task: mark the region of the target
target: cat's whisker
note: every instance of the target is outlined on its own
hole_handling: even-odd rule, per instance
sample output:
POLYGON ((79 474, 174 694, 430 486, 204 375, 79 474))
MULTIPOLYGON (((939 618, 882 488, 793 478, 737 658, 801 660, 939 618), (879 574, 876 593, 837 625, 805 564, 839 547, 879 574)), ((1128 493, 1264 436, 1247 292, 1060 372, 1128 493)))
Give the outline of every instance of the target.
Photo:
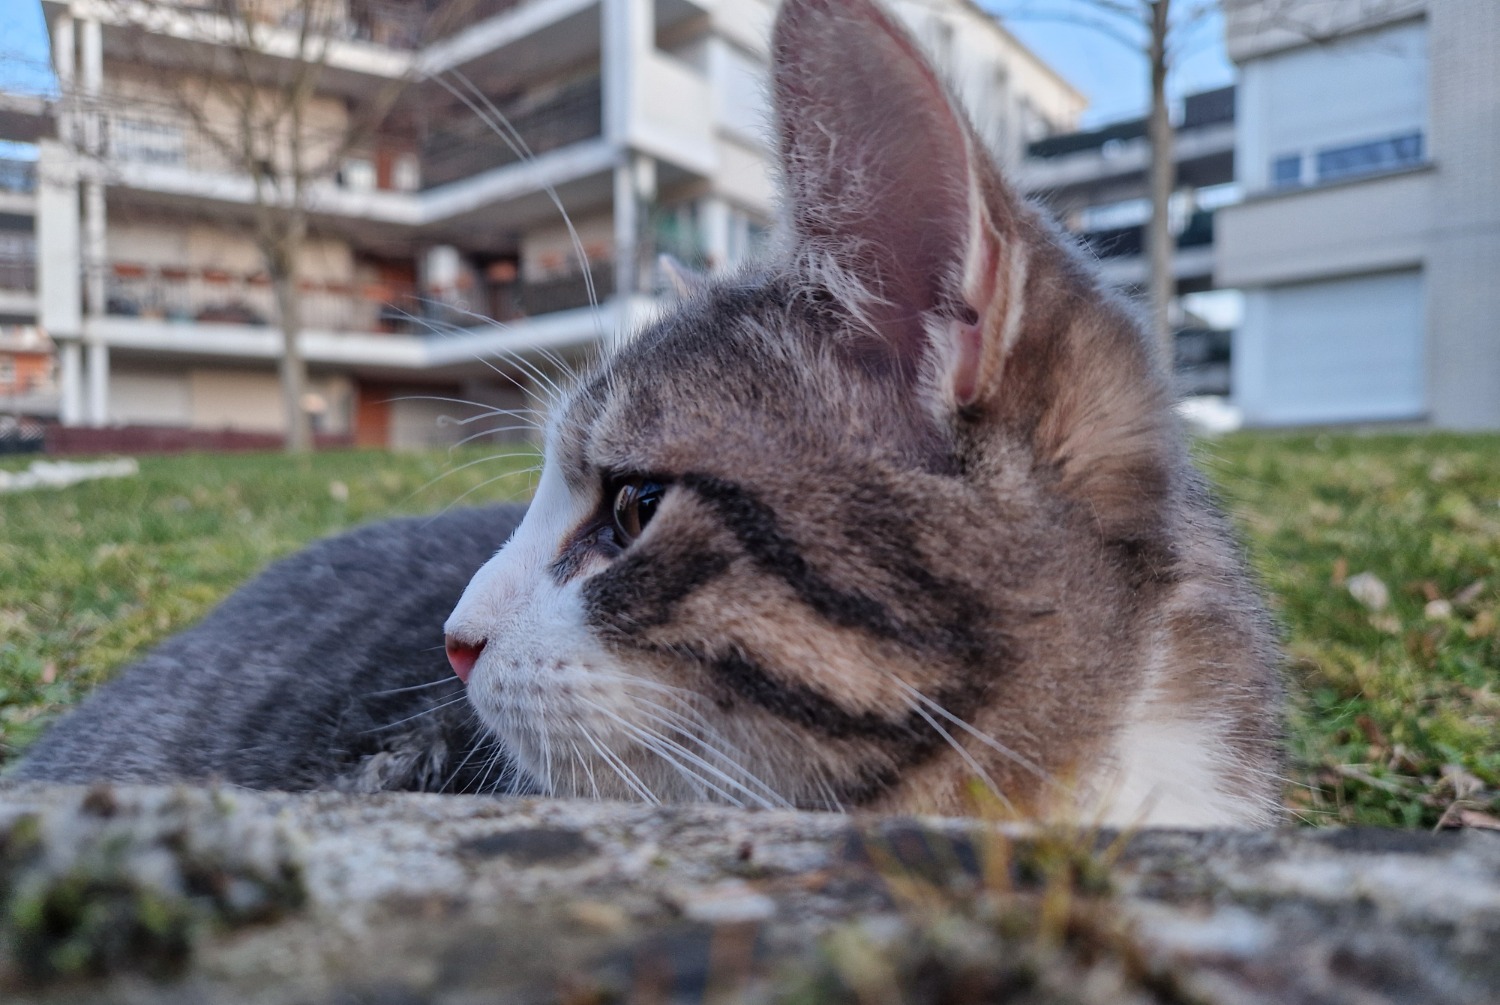
POLYGON ((742 783, 703 758, 692 753, 682 744, 653 730, 654 735, 664 742, 670 744, 695 764, 729 784, 745 792, 748 797, 758 800, 770 799, 775 805, 789 809, 793 804, 768 784, 757 777, 744 766, 744 756, 725 741, 722 745, 642 708, 645 717, 681 735, 695 744, 705 753, 734 768, 744 778, 742 783), (764 795, 757 794, 756 789, 764 795))
MULTIPOLYGON (((435 78, 437 83, 462 102, 510 146, 523 161, 534 160, 535 156, 519 132, 509 120, 477 86, 460 71, 452 70, 448 74, 465 87, 473 99, 462 93, 440 75, 435 78)), ((588 301, 593 311, 601 343, 603 338, 602 324, 599 319, 598 300, 585 250, 575 227, 555 187, 549 183, 544 186, 545 192, 560 215, 568 232, 575 256, 584 280, 588 301)))
MULTIPOLYGON (((617 725, 681 771, 686 771, 667 751, 686 760, 689 764, 741 792, 750 800, 763 808, 791 808, 791 803, 752 775, 736 762, 731 762, 746 778, 764 791, 763 795, 675 741, 657 732, 630 721, 607 707, 584 698, 583 703, 617 725)), ((730 795, 697 772, 691 772, 698 781, 714 790, 737 805, 743 805, 742 801, 730 795)))
POLYGON ((627 691, 635 687, 664 694, 682 707, 680 712, 637 694, 630 695, 632 702, 649 718, 700 747, 703 751, 742 772, 747 780, 759 786, 771 798, 786 803, 785 797, 744 768, 745 754, 732 743, 706 718, 691 706, 703 697, 689 691, 630 675, 595 670, 595 675, 603 682, 615 683, 627 691))
POLYGON ((437 712, 466 700, 466 695, 461 694, 409 716, 361 731, 361 735, 388 730, 400 725, 437 712))
MULTIPOLYGON (((378 697, 411 692, 447 684, 462 683, 455 678, 451 677, 444 679, 439 679, 418 684, 401 687, 368 692, 365 692, 365 697, 378 697)), ((444 648, 443 646, 435 646, 425 651, 432 651, 444 648)))
MULTIPOLYGON (((536 382, 536 388, 546 392, 548 404, 555 408, 565 396, 564 390, 539 366, 524 354, 508 347, 500 346, 490 349, 491 353, 503 361, 511 363, 536 382)), ((474 312, 455 307, 438 300, 429 300, 431 306, 440 306, 456 313, 467 314, 481 323, 474 328, 483 327, 492 328, 502 332, 509 330, 510 326, 474 312)), ((471 330, 453 324, 424 319, 419 322, 433 334, 448 337, 470 334, 471 330)), ((501 372, 494 365, 476 354, 475 357, 497 373, 501 372)))
POLYGON ((506 425, 486 428, 466 436, 450 445, 450 449, 461 447, 476 440, 502 433, 530 430, 537 428, 530 425, 506 425))
POLYGON ((1044 781, 1050 781, 1050 775, 1034 762, 1001 743, 993 737, 979 730, 955 715, 905 681, 893 676, 892 680, 913 698, 1001 755, 1044 781))
POLYGON ((619 757, 602 744, 585 728, 580 728, 585 740, 626 785, 644 802, 654 805, 661 805, 661 801, 619 757))
POLYGON ((1014 814, 1017 809, 988 772, 950 732, 945 729, 916 701, 909 697, 903 699, 909 708, 916 712, 960 757, 979 780, 983 782, 992 795, 1002 803, 1008 812, 1014 814))
MULTIPOLYGON (((533 468, 507 471, 478 483, 448 502, 443 509, 434 515, 434 519, 446 513, 471 495, 501 480, 530 473, 533 468)), ((525 452, 514 452, 509 454, 493 455, 481 459, 481 461, 491 461, 532 455, 525 452)), ((444 475, 428 484, 433 484, 444 475)))
POLYGON ((575 759, 582 766, 586 779, 589 784, 592 797, 596 800, 600 799, 600 793, 594 773, 591 762, 583 756, 576 743, 570 740, 569 744, 575 759))
MULTIPOLYGON (((454 425, 466 425, 487 418, 502 416, 518 418, 525 416, 545 417, 545 413, 538 409, 525 408, 509 409, 461 398, 437 395, 403 395, 385 399, 386 402, 415 401, 426 401, 462 405, 481 410, 476 415, 461 419, 449 417, 447 421, 454 425)), ((533 421, 533 427, 539 429, 543 428, 542 421, 533 421)))

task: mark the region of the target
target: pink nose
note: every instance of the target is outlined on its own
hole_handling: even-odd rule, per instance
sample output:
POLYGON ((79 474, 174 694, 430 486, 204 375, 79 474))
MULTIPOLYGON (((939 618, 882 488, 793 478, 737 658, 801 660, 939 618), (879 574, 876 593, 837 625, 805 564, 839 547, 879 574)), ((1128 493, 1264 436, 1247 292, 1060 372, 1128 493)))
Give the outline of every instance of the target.
POLYGON ((445 648, 448 661, 459 679, 466 684, 478 659, 485 648, 486 643, 483 639, 477 643, 464 642, 450 635, 445 637, 445 648))

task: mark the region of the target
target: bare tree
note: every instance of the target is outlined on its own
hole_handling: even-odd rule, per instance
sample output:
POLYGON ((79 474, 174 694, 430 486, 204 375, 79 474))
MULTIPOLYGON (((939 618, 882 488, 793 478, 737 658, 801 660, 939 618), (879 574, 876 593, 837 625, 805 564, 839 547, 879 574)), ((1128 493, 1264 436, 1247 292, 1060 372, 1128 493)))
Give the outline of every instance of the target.
POLYGON ((159 65, 170 78, 164 89, 171 112, 224 168, 251 183, 250 228, 274 297, 282 341, 279 365, 288 451, 301 452, 312 447, 311 427, 305 404, 307 369, 301 346, 303 315, 299 278, 318 188, 331 183, 351 155, 387 125, 400 99, 417 77, 418 42, 455 24, 473 4, 462 0, 397 3, 374 0, 118 0, 109 7, 117 25, 128 28, 140 65, 159 65), (384 40, 408 51, 407 71, 389 76, 357 97, 341 98, 342 114, 327 115, 331 57, 352 39, 384 40), (163 40, 187 40, 204 44, 163 45, 163 40))
POLYGON ((1143 57, 1149 80, 1147 135, 1150 152, 1148 187, 1151 212, 1146 231, 1148 267, 1148 294, 1153 328, 1164 360, 1170 365, 1173 349, 1169 310, 1175 291, 1173 264, 1175 241, 1169 224, 1169 205, 1175 185, 1174 135, 1167 95, 1168 80, 1194 32, 1217 8, 1220 0, 1064 0, 1040 4, 1033 0, 1026 0, 1000 9, 1007 18, 1062 20, 1102 34, 1143 57))

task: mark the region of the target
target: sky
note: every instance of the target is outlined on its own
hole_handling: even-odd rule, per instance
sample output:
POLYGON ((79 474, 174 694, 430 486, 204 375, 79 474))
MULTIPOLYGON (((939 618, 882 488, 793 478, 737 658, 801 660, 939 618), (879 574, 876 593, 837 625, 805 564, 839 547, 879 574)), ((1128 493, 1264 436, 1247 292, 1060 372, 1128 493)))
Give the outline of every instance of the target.
MULTIPOLYGON (((983 9, 1000 17, 1011 32, 1090 99, 1082 124, 1086 128, 1145 115, 1149 100, 1148 66, 1144 53, 1080 22, 1095 18, 1087 0, 977 0, 983 9)), ((1181 56, 1168 82, 1169 96, 1174 98, 1231 84, 1236 74, 1224 51, 1222 18, 1215 12, 1183 34, 1181 56)))
MULTIPOLYGON (((1012 32, 1091 100, 1082 124, 1087 127, 1144 114, 1147 102, 1147 69, 1144 56, 1107 35, 1077 23, 1080 12, 1087 12, 1087 0, 979 0, 981 8, 1000 15, 1012 32)), ((0 89, 35 91, 51 88, 45 27, 38 0, 0 0, 0 89)), ((1224 55, 1221 21, 1215 16, 1193 29, 1170 87, 1175 96, 1221 86, 1233 80, 1233 69, 1224 55)))

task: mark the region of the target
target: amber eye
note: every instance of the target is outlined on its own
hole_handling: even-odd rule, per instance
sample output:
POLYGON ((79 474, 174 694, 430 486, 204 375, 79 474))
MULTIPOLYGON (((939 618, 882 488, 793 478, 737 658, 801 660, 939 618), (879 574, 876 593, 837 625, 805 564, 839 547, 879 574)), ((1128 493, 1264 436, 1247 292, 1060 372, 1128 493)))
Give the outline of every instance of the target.
POLYGON ((654 516, 666 491, 664 483, 645 478, 632 478, 618 485, 613 502, 614 525, 621 545, 628 545, 640 535, 654 516))

